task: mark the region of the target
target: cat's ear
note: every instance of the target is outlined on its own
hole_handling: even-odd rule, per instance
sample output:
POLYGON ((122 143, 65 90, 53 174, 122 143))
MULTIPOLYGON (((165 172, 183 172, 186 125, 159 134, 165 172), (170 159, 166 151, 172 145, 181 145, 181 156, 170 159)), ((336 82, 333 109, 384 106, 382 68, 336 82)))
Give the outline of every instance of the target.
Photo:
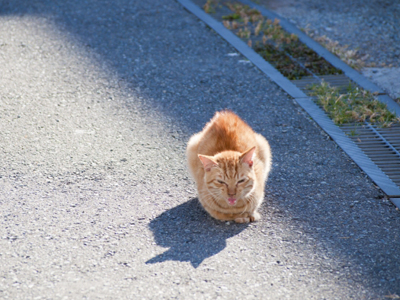
POLYGON ((251 168, 253 164, 254 154, 255 156, 255 151, 256 147, 252 147, 240 155, 240 162, 242 163, 246 163, 251 168))
POLYGON ((201 155, 199 154, 198 156, 202 163, 205 170, 206 171, 210 171, 212 167, 218 166, 218 164, 213 158, 209 156, 201 155))

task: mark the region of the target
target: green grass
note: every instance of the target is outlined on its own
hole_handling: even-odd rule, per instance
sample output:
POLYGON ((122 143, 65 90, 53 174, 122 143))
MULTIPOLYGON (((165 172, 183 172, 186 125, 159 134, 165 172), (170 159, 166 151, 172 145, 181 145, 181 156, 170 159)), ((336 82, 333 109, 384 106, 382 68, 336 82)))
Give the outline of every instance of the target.
POLYGON ((275 47, 269 44, 265 44, 257 43, 255 46, 255 51, 259 53, 266 61, 268 61, 276 68, 286 77, 291 80, 300 79, 301 77, 309 75, 305 70, 295 63, 286 55, 282 51, 278 51, 275 47))
POLYGON ((309 89, 311 91, 310 95, 316 97, 316 101, 328 114, 336 124, 343 124, 357 122, 363 122, 367 121, 373 124, 384 127, 389 127, 391 124, 400 122, 400 120, 395 114, 388 110, 386 104, 380 102, 375 98, 373 94, 353 85, 349 85, 346 94, 339 94, 339 89, 331 86, 325 82, 320 83, 322 84, 315 84, 310 86, 309 89))
MULTIPOLYGON (((305 76, 310 76, 310 72, 317 75, 328 75, 343 74, 341 70, 337 69, 307 46, 300 42, 296 35, 287 33, 281 26, 278 19, 272 20, 264 18, 260 11, 243 4, 227 2, 223 4, 233 12, 222 17, 224 26, 246 41, 248 45, 252 48, 290 80, 299 79, 305 76), (307 71, 302 67, 306 67, 307 71)), ((316 101, 328 114, 336 124, 354 123, 367 121, 380 126, 389 126, 393 123, 400 123, 396 115, 388 110, 386 105, 376 100, 372 94, 350 84, 345 94, 323 82, 322 84, 309 87, 311 94, 316 97, 316 101)), ((208 0, 203 9, 207 12, 213 12, 222 6, 218 5, 219 0, 208 0)), ((352 131, 351 135, 357 134, 352 131)))
POLYGON ((233 20, 237 20, 241 19, 240 15, 236 13, 231 13, 233 14, 227 15, 222 17, 223 20, 227 20, 231 21, 233 20))
POLYGON ((204 11, 207 13, 215 13, 216 11, 217 6, 219 2, 218 0, 207 0, 206 4, 203 7, 204 11))
POLYGON ((260 20, 263 19, 261 12, 256 9, 253 9, 246 5, 245 5, 238 3, 232 3, 228 2, 224 4, 232 11, 234 16, 238 16, 240 17, 236 19, 239 19, 246 24, 249 22, 255 22, 260 20))
POLYGON ((358 135, 358 134, 356 129, 352 129, 349 133, 348 135, 352 136, 353 137, 358 135))
POLYGON ((259 10, 249 8, 249 6, 238 3, 224 3, 233 13, 222 17, 224 26, 228 29, 231 30, 242 39, 265 59, 273 65, 284 75, 290 79, 299 79, 304 76, 308 76, 312 75, 300 65, 304 66, 313 73, 319 75, 325 75, 340 74, 343 72, 334 67, 311 49, 299 41, 298 37, 294 34, 290 34, 282 28, 278 19, 272 20, 264 18, 259 10), (289 56, 294 57, 297 62, 291 60, 289 56))

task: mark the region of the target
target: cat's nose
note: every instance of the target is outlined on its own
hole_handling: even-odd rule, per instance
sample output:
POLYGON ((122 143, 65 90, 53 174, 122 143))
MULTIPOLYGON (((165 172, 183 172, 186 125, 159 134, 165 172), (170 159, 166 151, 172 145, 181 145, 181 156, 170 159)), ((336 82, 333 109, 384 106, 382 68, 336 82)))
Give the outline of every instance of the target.
POLYGON ((235 196, 236 192, 236 191, 229 190, 228 193, 229 196, 231 197, 235 196))

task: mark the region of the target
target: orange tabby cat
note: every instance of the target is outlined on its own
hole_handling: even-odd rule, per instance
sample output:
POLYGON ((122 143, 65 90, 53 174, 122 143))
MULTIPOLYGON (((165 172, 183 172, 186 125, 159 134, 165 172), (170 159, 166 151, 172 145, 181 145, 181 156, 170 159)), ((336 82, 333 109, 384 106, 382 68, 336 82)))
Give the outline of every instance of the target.
POLYGON ((190 138, 187 148, 187 158, 190 171, 197 185, 199 201, 208 213, 213 217, 219 220, 233 220, 239 223, 252 222, 261 218, 257 211, 264 197, 264 188, 271 166, 272 157, 269 144, 264 137, 256 133, 241 119, 231 111, 222 111, 216 113, 209 123, 207 123, 203 130, 190 138))

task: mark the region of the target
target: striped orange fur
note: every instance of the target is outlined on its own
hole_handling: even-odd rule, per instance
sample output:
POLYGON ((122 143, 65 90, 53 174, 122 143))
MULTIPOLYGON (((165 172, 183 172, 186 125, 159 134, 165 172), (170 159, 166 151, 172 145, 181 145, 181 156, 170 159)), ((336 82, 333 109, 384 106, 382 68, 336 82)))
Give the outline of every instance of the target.
POLYGON ((257 211, 263 200, 265 183, 271 168, 272 157, 269 144, 263 136, 254 132, 248 124, 232 112, 227 110, 216 113, 209 123, 207 123, 203 130, 190 138, 187 147, 187 155, 189 170, 197 186, 199 201, 207 212, 213 217, 219 220, 233 220, 240 223, 256 221, 261 217, 257 211))

